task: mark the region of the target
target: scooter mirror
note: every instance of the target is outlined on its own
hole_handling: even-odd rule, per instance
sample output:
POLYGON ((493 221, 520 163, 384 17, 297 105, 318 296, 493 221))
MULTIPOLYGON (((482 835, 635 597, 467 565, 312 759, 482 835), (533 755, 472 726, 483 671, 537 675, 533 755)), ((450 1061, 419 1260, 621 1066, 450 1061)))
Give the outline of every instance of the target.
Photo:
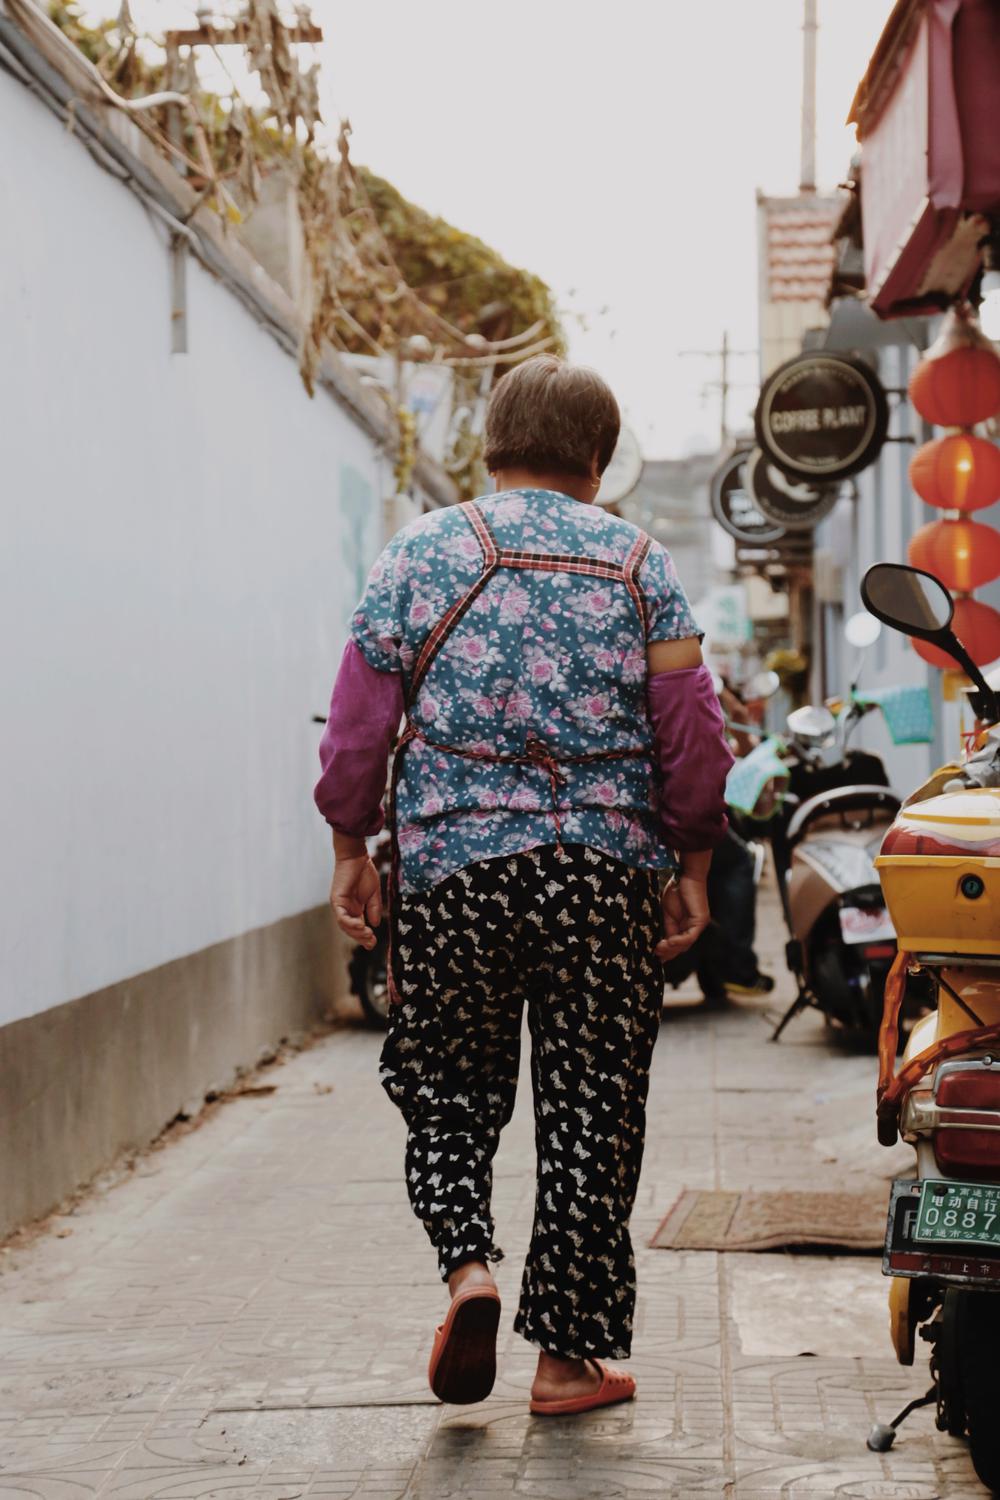
POLYGON ((870 568, 860 584, 861 599, 867 610, 884 623, 911 636, 931 641, 951 656, 973 681, 975 691, 969 695, 970 703, 979 720, 990 723, 1000 722, 1000 696, 991 687, 951 627, 955 604, 948 590, 934 575, 901 564, 879 563, 870 568))
POLYGON ((889 563, 879 563, 870 568, 861 583, 861 596, 866 608, 876 619, 910 635, 940 643, 944 649, 949 649, 942 637, 948 632, 954 612, 954 603, 946 587, 932 575, 904 565, 889 563))
POLYGON ((836 720, 828 708, 809 705, 792 711, 787 717, 786 723, 789 730, 795 737, 807 743, 821 745, 827 742, 834 736, 836 729, 836 720))
POLYGON ((847 621, 844 627, 844 635, 848 644, 858 649, 863 649, 871 646, 877 641, 881 633, 881 625, 879 620, 865 610, 852 615, 847 621))
POLYGON ((744 692, 745 699, 749 702, 755 702, 771 698, 780 690, 780 678, 776 672, 769 670, 757 673, 749 679, 744 692))

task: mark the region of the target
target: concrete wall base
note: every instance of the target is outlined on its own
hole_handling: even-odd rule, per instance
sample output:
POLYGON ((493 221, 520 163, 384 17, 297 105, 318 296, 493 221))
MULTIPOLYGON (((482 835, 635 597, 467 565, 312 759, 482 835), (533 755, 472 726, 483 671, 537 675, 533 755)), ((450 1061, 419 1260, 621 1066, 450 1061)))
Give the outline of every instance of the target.
POLYGON ((206 1092, 230 1085, 238 1068, 254 1066, 263 1050, 344 1005, 344 958, 328 907, 322 906, 234 938, 0 1029, 0 1237, 44 1214, 124 1152, 145 1146, 182 1110, 202 1101, 206 1092))

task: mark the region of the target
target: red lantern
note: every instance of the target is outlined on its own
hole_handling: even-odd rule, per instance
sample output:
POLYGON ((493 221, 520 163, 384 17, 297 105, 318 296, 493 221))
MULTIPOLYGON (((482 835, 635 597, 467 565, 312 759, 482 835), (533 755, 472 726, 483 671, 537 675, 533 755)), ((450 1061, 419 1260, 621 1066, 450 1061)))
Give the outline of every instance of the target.
POLYGON ((1000 576, 1000 533, 990 527, 965 518, 940 520, 924 526, 913 536, 908 547, 908 560, 911 565, 937 577, 953 592, 966 594, 1000 576))
POLYGON ((1000 411, 1000 358, 982 333, 970 308, 954 307, 947 316, 940 335, 913 372, 908 386, 913 407, 929 422, 945 427, 970 427, 991 417, 1000 411))
POLYGON ((938 438, 919 447, 910 463, 909 474, 914 490, 928 504, 946 509, 956 509, 969 513, 990 505, 1000 497, 1000 449, 988 440, 963 432, 938 438))
MULTIPOLYGON (((1000 658, 1000 611, 971 598, 956 599, 952 628, 974 662, 981 667, 1000 658)), ((912 637, 912 644, 917 653, 931 665, 941 668, 954 668, 956 664, 948 654, 926 641, 912 637)))

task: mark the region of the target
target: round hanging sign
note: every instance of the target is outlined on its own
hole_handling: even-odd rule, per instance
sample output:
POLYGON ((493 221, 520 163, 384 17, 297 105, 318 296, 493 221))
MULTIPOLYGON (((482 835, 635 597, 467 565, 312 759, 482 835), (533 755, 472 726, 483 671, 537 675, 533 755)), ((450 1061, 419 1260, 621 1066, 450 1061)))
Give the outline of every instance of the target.
POLYGON ((746 461, 746 484, 758 508, 767 519, 790 530, 806 530, 814 527, 832 511, 840 495, 839 484, 814 486, 786 475, 766 458, 760 449, 753 449, 746 461))
POLYGON ((599 505, 615 504, 630 494, 638 483, 642 473, 643 461, 638 441, 632 429, 623 423, 620 430, 619 438, 609 464, 602 477, 601 484, 594 502, 599 505))
POLYGON ((749 490, 746 481, 746 463, 751 451, 748 447, 739 447, 725 457, 713 474, 710 487, 711 505, 714 517, 728 534, 745 545, 766 544, 779 540, 785 533, 784 526, 774 523, 762 513, 749 490))
POLYGON ((818 484, 835 481, 860 471, 875 460, 885 440, 888 423, 888 402, 877 373, 863 361, 840 354, 819 352, 803 354, 778 367, 763 384, 755 414, 755 428, 759 446, 771 461, 786 472, 811 479, 818 484))

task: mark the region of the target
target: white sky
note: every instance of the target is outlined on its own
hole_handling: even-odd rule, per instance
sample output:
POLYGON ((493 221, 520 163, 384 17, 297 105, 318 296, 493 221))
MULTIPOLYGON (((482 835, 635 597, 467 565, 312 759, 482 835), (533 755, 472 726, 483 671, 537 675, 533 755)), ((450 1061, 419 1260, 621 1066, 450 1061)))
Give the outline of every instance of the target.
MULTIPOLYGON (((352 153, 419 204, 490 243, 509 260, 542 276, 552 287, 567 324, 573 358, 596 366, 611 382, 648 458, 715 446, 718 424, 718 398, 701 387, 718 375, 718 361, 679 357, 682 350, 718 348, 724 329, 739 350, 756 347, 756 189, 793 194, 799 182, 802 0, 423 0, 312 0, 312 12, 327 37, 321 48, 324 113, 331 138, 343 114, 353 123, 352 153)), ((819 0, 818 175, 820 188, 835 186, 848 170, 854 134, 842 124, 857 84, 893 0, 819 0)), ((159 30, 190 18, 194 7, 179 0, 131 0, 141 29, 159 30)), ((731 426, 753 406, 757 368, 753 358, 736 361, 731 426)), ((89 12, 117 11, 116 0, 91 0, 89 12)))

